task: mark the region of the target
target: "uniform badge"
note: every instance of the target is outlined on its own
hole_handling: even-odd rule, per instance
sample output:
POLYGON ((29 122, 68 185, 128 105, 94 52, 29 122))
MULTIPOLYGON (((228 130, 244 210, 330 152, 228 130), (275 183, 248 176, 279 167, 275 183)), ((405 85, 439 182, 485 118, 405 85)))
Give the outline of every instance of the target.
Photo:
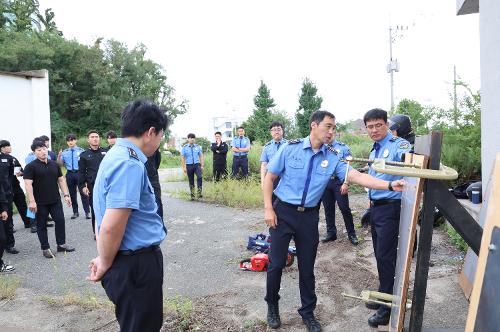
POLYGON ((321 167, 323 167, 324 168, 328 166, 328 160, 323 160, 321 163, 321 167))
POLYGON ((386 158, 389 156, 389 150, 387 149, 385 149, 383 153, 383 157, 386 158))
POLYGON ((408 142, 402 142, 401 144, 400 142, 399 148, 402 149, 406 149, 410 148, 410 146, 408 142))
POLYGON ((340 152, 340 149, 336 149, 334 150, 338 153, 336 154, 340 154, 341 150, 340 152))

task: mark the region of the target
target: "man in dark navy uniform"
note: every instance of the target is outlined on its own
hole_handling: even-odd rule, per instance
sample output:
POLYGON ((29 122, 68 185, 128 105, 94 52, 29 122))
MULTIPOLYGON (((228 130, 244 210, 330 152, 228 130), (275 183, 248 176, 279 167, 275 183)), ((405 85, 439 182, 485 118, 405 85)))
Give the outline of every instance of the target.
MULTIPOLYGON (((394 282, 401 206, 401 193, 392 191, 369 189, 371 232, 379 279, 379 286, 378 291, 383 293, 392 294, 394 282)), ((409 142, 390 133, 387 116, 387 112, 381 109, 373 109, 364 114, 364 122, 369 136, 374 142, 373 148, 370 154, 370 159, 382 158, 388 161, 402 161, 404 153, 410 153, 411 147, 409 142)), ((377 309, 376 313, 369 318, 368 322, 371 327, 388 324, 390 317, 390 308, 369 302, 365 305, 371 309, 377 309)), ((401 176, 385 174, 375 172, 370 164, 369 174, 379 179, 390 181, 401 180, 401 176)))
POLYGON ((299 268, 299 284, 302 307, 298 310, 308 331, 321 331, 321 326, 314 316, 317 298, 315 292, 314 266, 319 238, 318 228, 319 214, 319 202, 329 180, 333 174, 343 181, 346 176, 349 181, 367 187, 383 190, 403 190, 404 181, 396 181, 390 182, 376 179, 366 174, 362 174, 351 168, 341 161, 335 150, 323 143, 332 140, 336 125, 334 115, 326 111, 317 111, 312 114, 310 121, 310 136, 299 140, 291 140, 275 153, 268 165, 263 187, 265 215, 265 221, 269 228, 272 243, 269 255, 269 265, 267 271, 266 295, 265 299, 268 305, 267 321, 270 328, 278 328, 281 324, 278 305, 280 285, 283 267, 285 267, 290 239, 294 237, 299 268), (274 192, 276 199, 272 202, 273 184, 278 175, 281 179, 274 192))
MULTIPOLYGON (((6 223, 8 216, 8 199, 5 193, 4 188, 8 186, 8 183, 6 183, 7 174, 3 173, 7 170, 0 167, 0 223, 6 223)), ((0 225, 0 275, 3 273, 8 273, 14 271, 15 267, 7 264, 2 260, 5 246, 7 239, 3 225, 0 225)))
POLYGON ((227 158, 228 147, 227 143, 222 141, 222 135, 220 131, 214 133, 215 138, 215 142, 211 144, 211 150, 213 153, 213 175, 216 182, 223 178, 227 177, 227 163, 226 156, 227 158))
POLYGON ((98 256, 91 261, 89 280, 100 281, 109 298, 115 305, 115 313, 122 332, 155 332, 161 329, 163 322, 163 256, 159 246, 166 236, 166 229, 161 218, 157 213, 157 206, 154 193, 145 168, 147 157, 153 155, 158 149, 167 125, 167 119, 163 110, 150 102, 137 101, 128 105, 121 114, 122 136, 104 159, 98 173, 94 188, 94 204, 97 221, 97 244, 98 256))
POLYGON ((87 140, 90 148, 81 153, 78 166, 79 173, 79 190, 89 197, 89 204, 91 208, 92 229, 95 235, 95 215, 93 205, 93 188, 100 164, 108 150, 100 147, 100 137, 98 132, 94 130, 90 130, 87 134, 87 140))

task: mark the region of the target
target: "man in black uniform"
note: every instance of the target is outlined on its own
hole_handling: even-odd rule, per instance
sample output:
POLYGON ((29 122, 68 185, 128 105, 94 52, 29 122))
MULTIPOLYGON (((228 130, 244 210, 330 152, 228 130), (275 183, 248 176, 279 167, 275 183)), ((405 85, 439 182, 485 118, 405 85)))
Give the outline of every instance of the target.
POLYGON ((80 154, 79 167, 79 188, 83 193, 89 197, 89 203, 91 208, 92 224, 93 233, 95 234, 95 216, 93 204, 93 198, 92 193, 99 166, 107 151, 108 150, 100 147, 100 137, 98 132, 94 130, 90 130, 87 134, 87 140, 90 147, 80 154))
POLYGON ((3 176, 2 182, 3 188, 7 201, 7 212, 8 216, 7 220, 3 223, 2 227, 4 228, 6 237, 6 246, 5 251, 12 254, 16 254, 20 252, 15 248, 15 243, 13 221, 12 217, 13 211, 13 194, 12 177, 14 173, 14 163, 13 158, 9 155, 0 152, 0 168, 2 169, 1 176, 3 176))
POLYGON ((156 202, 158 207, 157 214, 163 219, 163 207, 161 199, 161 186, 159 181, 159 177, 158 170, 161 163, 161 153, 159 148, 153 155, 149 157, 145 165, 147 172, 147 174, 153 188, 154 193, 156 202))
MULTIPOLYGON (((6 170, 4 168, 0 168, 0 223, 6 222, 8 215, 7 211, 8 209, 8 201, 4 191, 4 187, 8 185, 5 181, 5 174, 2 173, 6 170)), ((13 271, 15 269, 13 266, 5 264, 2 259, 5 245, 7 239, 6 238, 5 231, 4 227, 0 225, 0 274, 13 271)))
POLYGON ((26 166, 24 174, 25 185, 29 201, 29 210, 36 214, 37 228, 37 233, 40 243, 42 251, 42 255, 46 258, 54 258, 55 255, 50 248, 47 233, 46 221, 49 212, 55 221, 55 233, 58 252, 73 252, 75 249, 66 243, 65 222, 59 189, 63 192, 65 203, 71 208, 71 201, 68 189, 60 168, 56 162, 48 159, 48 154, 47 149, 43 142, 35 140, 31 147, 37 159, 26 166))
POLYGON ((224 178, 227 176, 227 165, 226 158, 228 150, 228 145, 221 140, 222 136, 221 132, 217 131, 219 132, 215 132, 215 143, 211 143, 211 149, 213 153, 213 173, 215 181, 219 181, 221 177, 224 178))

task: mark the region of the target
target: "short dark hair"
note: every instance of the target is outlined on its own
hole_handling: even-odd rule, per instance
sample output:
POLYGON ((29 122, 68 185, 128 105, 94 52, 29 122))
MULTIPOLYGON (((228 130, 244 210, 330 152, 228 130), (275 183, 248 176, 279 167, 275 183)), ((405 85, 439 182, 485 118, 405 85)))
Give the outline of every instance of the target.
POLYGON ((131 137, 129 136, 140 137, 145 132, 149 130, 151 127, 155 128, 157 135, 161 130, 165 131, 168 125, 168 119, 165 113, 165 110, 160 109, 157 105, 149 101, 143 100, 137 100, 128 104, 123 110, 121 114, 121 131, 122 137, 131 137))
POLYGON ((270 124, 269 129, 272 129, 274 127, 281 127, 282 129, 284 128, 282 123, 278 121, 274 121, 270 124))
POLYGON ((94 133, 98 135, 99 135, 99 132, 95 130, 89 130, 87 133, 87 139, 91 134, 95 134, 94 133))
POLYGON ((67 135, 66 140, 67 142, 72 140, 76 140, 77 138, 75 134, 70 133, 70 134, 67 135))
POLYGON ((45 141, 41 140, 38 138, 32 142, 31 149, 33 152, 38 148, 42 148, 40 147, 46 148, 45 141))
POLYGON ((43 135, 39 137, 39 139, 45 142, 46 141, 50 141, 49 137, 45 135, 43 135))
POLYGON ((0 148, 2 148, 6 147, 11 146, 10 142, 6 140, 1 140, 0 143, 0 148))
POLYGON ((364 115, 363 119, 365 126, 368 121, 377 120, 381 119, 382 120, 386 123, 387 123, 387 113, 386 111, 379 108, 375 108, 370 110, 364 115))
POLYGON ((219 131, 218 131, 214 133, 214 135, 218 135, 217 134, 222 136, 222 133, 219 131))
POLYGON ((113 131, 111 130, 106 133, 106 138, 110 139, 111 138, 117 138, 117 134, 113 131))
POLYGON ((245 130, 245 128, 241 126, 240 126, 236 128, 238 129, 237 130, 241 129, 245 130))
POLYGON ((195 134, 193 133, 189 133, 187 136, 188 140, 190 138, 196 138, 195 134))
POLYGON ((309 121, 309 125, 311 128, 311 125, 313 122, 318 124, 322 122, 326 116, 327 117, 334 119, 335 119, 335 117, 332 113, 325 110, 319 110, 312 113, 309 121))

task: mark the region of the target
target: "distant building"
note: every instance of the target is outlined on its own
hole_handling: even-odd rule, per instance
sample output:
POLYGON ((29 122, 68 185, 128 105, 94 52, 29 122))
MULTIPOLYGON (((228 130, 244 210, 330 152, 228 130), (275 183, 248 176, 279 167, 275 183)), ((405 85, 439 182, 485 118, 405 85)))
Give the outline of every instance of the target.
POLYGON ((172 148, 173 148, 179 151, 182 149, 182 139, 176 135, 172 136, 171 136, 168 141, 164 143, 164 150, 166 150, 172 148))
POLYGON ((30 148, 33 138, 43 135, 51 136, 50 112, 49 97, 49 75, 47 70, 33 70, 35 71, 17 72, 6 72, 0 71, 0 113, 2 119, 2 129, 0 133, 0 139, 8 140, 11 143, 13 150, 12 154, 24 165, 25 158, 31 150, 30 148))
POLYGON ((233 130, 237 128, 240 123, 241 122, 237 120, 232 118, 226 117, 214 117, 213 120, 213 131, 214 133, 218 131, 222 132, 222 141, 227 143, 230 144, 232 143, 233 135, 233 130))

